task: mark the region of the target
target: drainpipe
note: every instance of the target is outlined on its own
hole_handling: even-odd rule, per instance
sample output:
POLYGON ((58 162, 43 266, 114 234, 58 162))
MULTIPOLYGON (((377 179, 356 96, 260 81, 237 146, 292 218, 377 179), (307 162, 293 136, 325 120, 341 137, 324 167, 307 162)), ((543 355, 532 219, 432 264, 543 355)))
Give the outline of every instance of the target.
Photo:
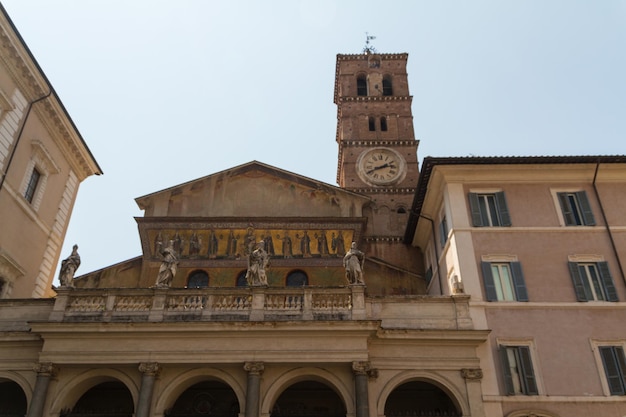
POLYGON ((596 181, 600 165, 600 163, 596 163, 596 166, 592 183, 596 198, 599 204, 601 213, 611 244, 621 275, 623 281, 626 283, 626 277, 624 271, 616 245, 607 220, 598 189, 597 188, 596 181))
POLYGON ((436 261, 437 273, 439 283, 440 291, 440 295, 444 295, 443 290, 442 281, 439 264, 439 254, 437 248, 437 244, 435 227, 433 219, 432 219, 421 214, 418 216, 425 219, 429 221, 431 225, 435 253, 436 257, 436 261))
POLYGON ((52 94, 52 89, 46 95, 35 100, 29 103, 27 111, 19 131, 12 150, 4 170, 0 179, 0 190, 2 189, 5 179, 7 175, 14 156, 18 147, 21 138, 28 118, 32 108, 34 104, 47 98, 52 94))

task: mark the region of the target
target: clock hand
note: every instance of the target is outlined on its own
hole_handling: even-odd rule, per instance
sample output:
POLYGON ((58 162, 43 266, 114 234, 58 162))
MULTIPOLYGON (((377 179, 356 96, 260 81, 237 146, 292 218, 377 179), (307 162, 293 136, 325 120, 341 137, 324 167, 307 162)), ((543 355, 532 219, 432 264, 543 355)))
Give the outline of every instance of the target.
POLYGON ((370 174, 377 170, 389 167, 389 163, 385 163, 385 164, 375 167, 366 172, 368 174, 370 174))

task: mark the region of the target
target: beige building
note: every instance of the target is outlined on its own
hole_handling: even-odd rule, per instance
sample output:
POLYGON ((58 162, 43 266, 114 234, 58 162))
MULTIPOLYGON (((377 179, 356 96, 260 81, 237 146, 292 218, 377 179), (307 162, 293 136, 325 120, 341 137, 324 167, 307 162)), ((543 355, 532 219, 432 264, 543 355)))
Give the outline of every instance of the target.
POLYGON ((80 183, 89 176, 102 174, 100 169, 56 93, 5 12, 0 5, 0 298, 28 298, 49 297, 54 294, 51 288, 72 209, 80 183))
POLYGON ((219 417, 402 417, 415 416, 514 417, 626 416, 624 334, 626 288, 621 262, 626 246, 626 216, 620 209, 626 200, 626 157, 425 158, 419 171, 406 69, 408 55, 367 53, 337 56, 335 99, 338 110, 338 187, 254 161, 135 199, 145 216, 137 218, 142 255, 81 276, 62 275, 56 297, 0 301, 0 416, 219 417))

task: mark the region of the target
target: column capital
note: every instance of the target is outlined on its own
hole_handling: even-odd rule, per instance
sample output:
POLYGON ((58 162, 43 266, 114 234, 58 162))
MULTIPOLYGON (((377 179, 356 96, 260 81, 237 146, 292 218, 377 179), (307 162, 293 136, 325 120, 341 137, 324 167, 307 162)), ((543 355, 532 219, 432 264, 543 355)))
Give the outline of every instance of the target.
POLYGON ((156 362, 143 362, 141 363, 140 363, 138 368, 141 373, 150 376, 157 377, 162 369, 160 365, 156 362))
POLYGON ((355 375, 366 375, 371 378, 375 378, 378 377, 378 370, 371 367, 371 363, 368 361, 352 361, 352 370, 355 375))
POLYGON ((481 380, 483 376, 483 371, 479 368, 464 368, 462 369, 461 370, 461 374, 464 379, 469 380, 481 380))
POLYGON ((264 363, 262 362, 246 362, 244 365, 244 370, 251 374, 256 375, 260 375, 263 373, 264 369, 264 363))
POLYGON ((44 376, 55 377, 58 372, 58 367, 56 366, 51 362, 40 362, 33 367, 33 370, 39 375, 44 376))

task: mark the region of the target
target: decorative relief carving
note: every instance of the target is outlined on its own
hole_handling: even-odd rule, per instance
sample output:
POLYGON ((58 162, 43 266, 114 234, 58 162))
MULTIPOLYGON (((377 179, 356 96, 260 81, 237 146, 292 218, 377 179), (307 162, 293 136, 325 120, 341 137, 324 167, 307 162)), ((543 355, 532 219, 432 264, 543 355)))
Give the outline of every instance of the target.
POLYGON ((464 379, 471 380, 481 380, 483 376, 483 371, 479 368, 464 368, 462 369, 461 370, 461 374, 464 379))

